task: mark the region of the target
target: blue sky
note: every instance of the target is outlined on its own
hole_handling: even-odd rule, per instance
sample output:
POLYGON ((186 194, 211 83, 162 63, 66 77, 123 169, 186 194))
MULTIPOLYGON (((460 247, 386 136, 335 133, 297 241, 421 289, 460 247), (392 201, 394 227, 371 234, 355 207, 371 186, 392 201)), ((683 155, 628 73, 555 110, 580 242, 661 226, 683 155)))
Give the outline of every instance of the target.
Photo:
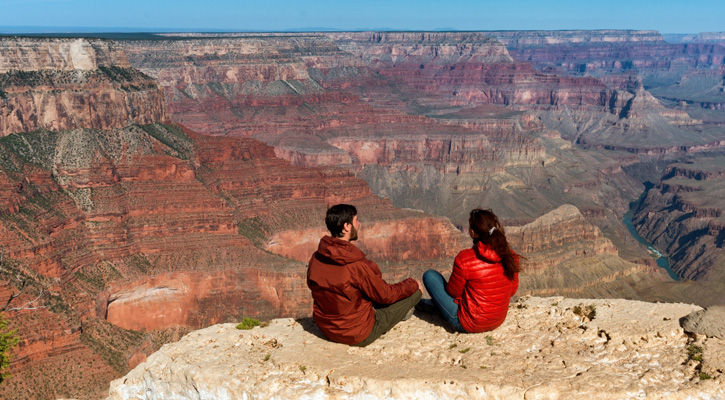
POLYGON ((307 28, 431 30, 440 29, 473 30, 582 29, 653 29, 665 33, 687 33, 725 31, 725 0, 564 0, 560 1, 544 0, 438 0, 370 0, 360 1, 348 0, 330 1, 314 0, 280 1, 268 0, 246 1, 214 0, 0 0, 0 27, 37 26, 113 28, 131 28, 138 31, 163 29, 214 30, 283 30, 307 28))

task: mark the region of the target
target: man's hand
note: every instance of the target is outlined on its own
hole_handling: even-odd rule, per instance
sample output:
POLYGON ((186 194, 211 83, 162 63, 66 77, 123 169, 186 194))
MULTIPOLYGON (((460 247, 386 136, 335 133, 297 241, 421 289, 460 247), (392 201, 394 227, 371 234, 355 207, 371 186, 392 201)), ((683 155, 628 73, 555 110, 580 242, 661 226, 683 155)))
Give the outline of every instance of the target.
POLYGON ((421 293, 425 294, 425 290, 424 286, 420 280, 413 278, 416 282, 418 286, 418 288, 421 292, 421 293))

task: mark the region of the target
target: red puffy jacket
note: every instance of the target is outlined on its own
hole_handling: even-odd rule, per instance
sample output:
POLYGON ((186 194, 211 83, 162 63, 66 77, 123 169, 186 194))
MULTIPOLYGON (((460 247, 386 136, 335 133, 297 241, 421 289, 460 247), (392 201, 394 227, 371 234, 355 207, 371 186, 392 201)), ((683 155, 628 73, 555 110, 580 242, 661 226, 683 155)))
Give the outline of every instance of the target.
POLYGON ((372 301, 382 304, 391 304, 410 296, 419 288, 415 280, 410 278, 395 284, 386 283, 377 264, 365 258, 365 254, 350 242, 329 236, 321 238, 318 249, 310 259, 307 274, 307 283, 313 298, 313 317, 320 330, 332 341, 347 344, 357 344, 366 339, 372 330, 375 323, 375 312, 372 301))
POLYGON ((469 332, 481 332, 493 330, 503 323, 507 314, 510 298, 516 293, 518 286, 518 273, 514 274, 513 280, 509 280, 504 274, 500 258, 495 251, 479 241, 476 246, 479 253, 482 257, 493 262, 489 263, 477 257, 476 252, 474 248, 463 250, 456 256, 452 273, 446 287, 446 291, 453 297, 455 302, 459 305, 458 314, 459 321, 465 330, 469 332))

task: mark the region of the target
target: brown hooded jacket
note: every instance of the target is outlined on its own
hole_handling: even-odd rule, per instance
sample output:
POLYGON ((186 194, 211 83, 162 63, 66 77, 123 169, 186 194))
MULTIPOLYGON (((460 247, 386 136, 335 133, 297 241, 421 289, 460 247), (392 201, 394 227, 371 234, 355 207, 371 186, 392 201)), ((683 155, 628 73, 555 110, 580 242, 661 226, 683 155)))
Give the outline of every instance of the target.
POLYGON ((318 249, 310 259, 307 275, 307 284, 311 291, 314 302, 313 309, 313 316, 317 325, 330 340, 346 344, 357 344, 366 339, 374 326, 375 318, 373 303, 384 305, 391 304, 410 296, 419 288, 415 280, 410 278, 392 285, 384 281, 380 270, 377 264, 365 258, 365 254, 350 242, 329 236, 325 236, 321 239, 318 249))

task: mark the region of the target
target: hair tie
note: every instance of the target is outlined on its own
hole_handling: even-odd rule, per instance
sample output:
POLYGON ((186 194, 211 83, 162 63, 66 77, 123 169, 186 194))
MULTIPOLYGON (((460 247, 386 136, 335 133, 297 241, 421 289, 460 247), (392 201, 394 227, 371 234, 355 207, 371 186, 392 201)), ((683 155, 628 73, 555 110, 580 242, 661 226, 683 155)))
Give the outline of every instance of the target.
POLYGON ((489 235, 493 235, 492 234, 496 229, 495 225, 494 227, 492 227, 489 231, 489 235))

